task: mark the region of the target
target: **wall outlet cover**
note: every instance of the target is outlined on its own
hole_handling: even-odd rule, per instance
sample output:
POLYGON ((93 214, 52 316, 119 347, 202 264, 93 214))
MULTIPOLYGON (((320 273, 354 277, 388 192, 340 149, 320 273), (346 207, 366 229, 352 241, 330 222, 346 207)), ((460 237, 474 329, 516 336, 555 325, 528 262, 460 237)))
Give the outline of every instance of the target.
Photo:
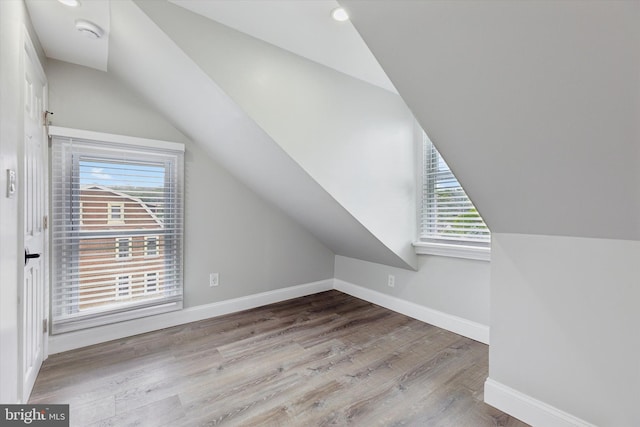
POLYGON ((214 287, 219 285, 219 273, 210 273, 210 278, 209 285, 210 287, 214 287))

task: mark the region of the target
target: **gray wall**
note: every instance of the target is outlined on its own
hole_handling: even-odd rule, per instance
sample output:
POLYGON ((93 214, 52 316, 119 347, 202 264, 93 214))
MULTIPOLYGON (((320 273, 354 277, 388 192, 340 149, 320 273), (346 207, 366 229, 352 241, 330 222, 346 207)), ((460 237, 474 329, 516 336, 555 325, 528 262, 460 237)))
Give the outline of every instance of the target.
POLYGON ((340 256, 336 256, 335 271, 336 278, 445 313, 453 315, 485 325, 489 326, 489 284, 490 262, 438 256, 420 255, 418 259, 418 271, 411 271, 340 256), (387 283, 389 274, 395 275, 395 287, 391 288, 387 283))
POLYGON ((640 425, 640 409, 638 405, 640 385, 640 309, 640 288, 638 280, 640 276, 640 242, 632 241, 494 233, 492 253, 490 378, 598 426, 632 427, 640 425))
POLYGON ((164 118, 152 110, 126 87, 107 73, 50 59, 46 70, 50 84, 50 109, 54 112, 53 125, 181 142, 186 144, 185 167, 185 306, 189 307, 279 288, 333 278, 334 254, 298 224, 237 181, 196 144, 189 141, 164 118), (215 288, 208 287, 209 272, 219 272, 221 285, 215 288))

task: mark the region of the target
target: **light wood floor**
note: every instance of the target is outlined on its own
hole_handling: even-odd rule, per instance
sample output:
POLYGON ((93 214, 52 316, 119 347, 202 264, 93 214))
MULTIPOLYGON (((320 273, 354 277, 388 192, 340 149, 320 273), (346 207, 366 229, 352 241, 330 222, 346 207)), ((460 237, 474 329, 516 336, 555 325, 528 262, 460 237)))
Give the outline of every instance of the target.
POLYGON ((335 291, 330 291, 235 314, 215 318, 54 355, 45 362, 36 382, 30 403, 70 403, 72 426, 283 426, 521 426, 526 425, 483 403, 483 382, 487 376, 488 346, 335 291))

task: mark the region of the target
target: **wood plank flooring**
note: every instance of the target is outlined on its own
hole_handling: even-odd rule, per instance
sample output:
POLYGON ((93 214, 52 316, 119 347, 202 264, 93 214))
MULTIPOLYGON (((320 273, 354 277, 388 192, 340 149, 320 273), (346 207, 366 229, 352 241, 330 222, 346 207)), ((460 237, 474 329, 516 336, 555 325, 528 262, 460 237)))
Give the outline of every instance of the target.
POLYGON ((38 376, 30 403, 70 403, 72 426, 321 426, 527 426, 521 422, 483 403, 483 382, 487 376, 488 346, 335 291, 330 291, 229 315, 205 320, 50 356, 38 376))

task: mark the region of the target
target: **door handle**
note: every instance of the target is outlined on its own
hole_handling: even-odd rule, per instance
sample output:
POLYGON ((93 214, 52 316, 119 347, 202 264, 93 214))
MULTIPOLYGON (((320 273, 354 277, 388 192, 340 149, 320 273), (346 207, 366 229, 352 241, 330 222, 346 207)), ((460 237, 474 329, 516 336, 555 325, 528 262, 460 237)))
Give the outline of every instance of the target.
POLYGON ((33 259, 38 258, 42 255, 39 253, 30 254, 28 250, 29 249, 25 249, 25 265, 28 263, 29 259, 33 259))

